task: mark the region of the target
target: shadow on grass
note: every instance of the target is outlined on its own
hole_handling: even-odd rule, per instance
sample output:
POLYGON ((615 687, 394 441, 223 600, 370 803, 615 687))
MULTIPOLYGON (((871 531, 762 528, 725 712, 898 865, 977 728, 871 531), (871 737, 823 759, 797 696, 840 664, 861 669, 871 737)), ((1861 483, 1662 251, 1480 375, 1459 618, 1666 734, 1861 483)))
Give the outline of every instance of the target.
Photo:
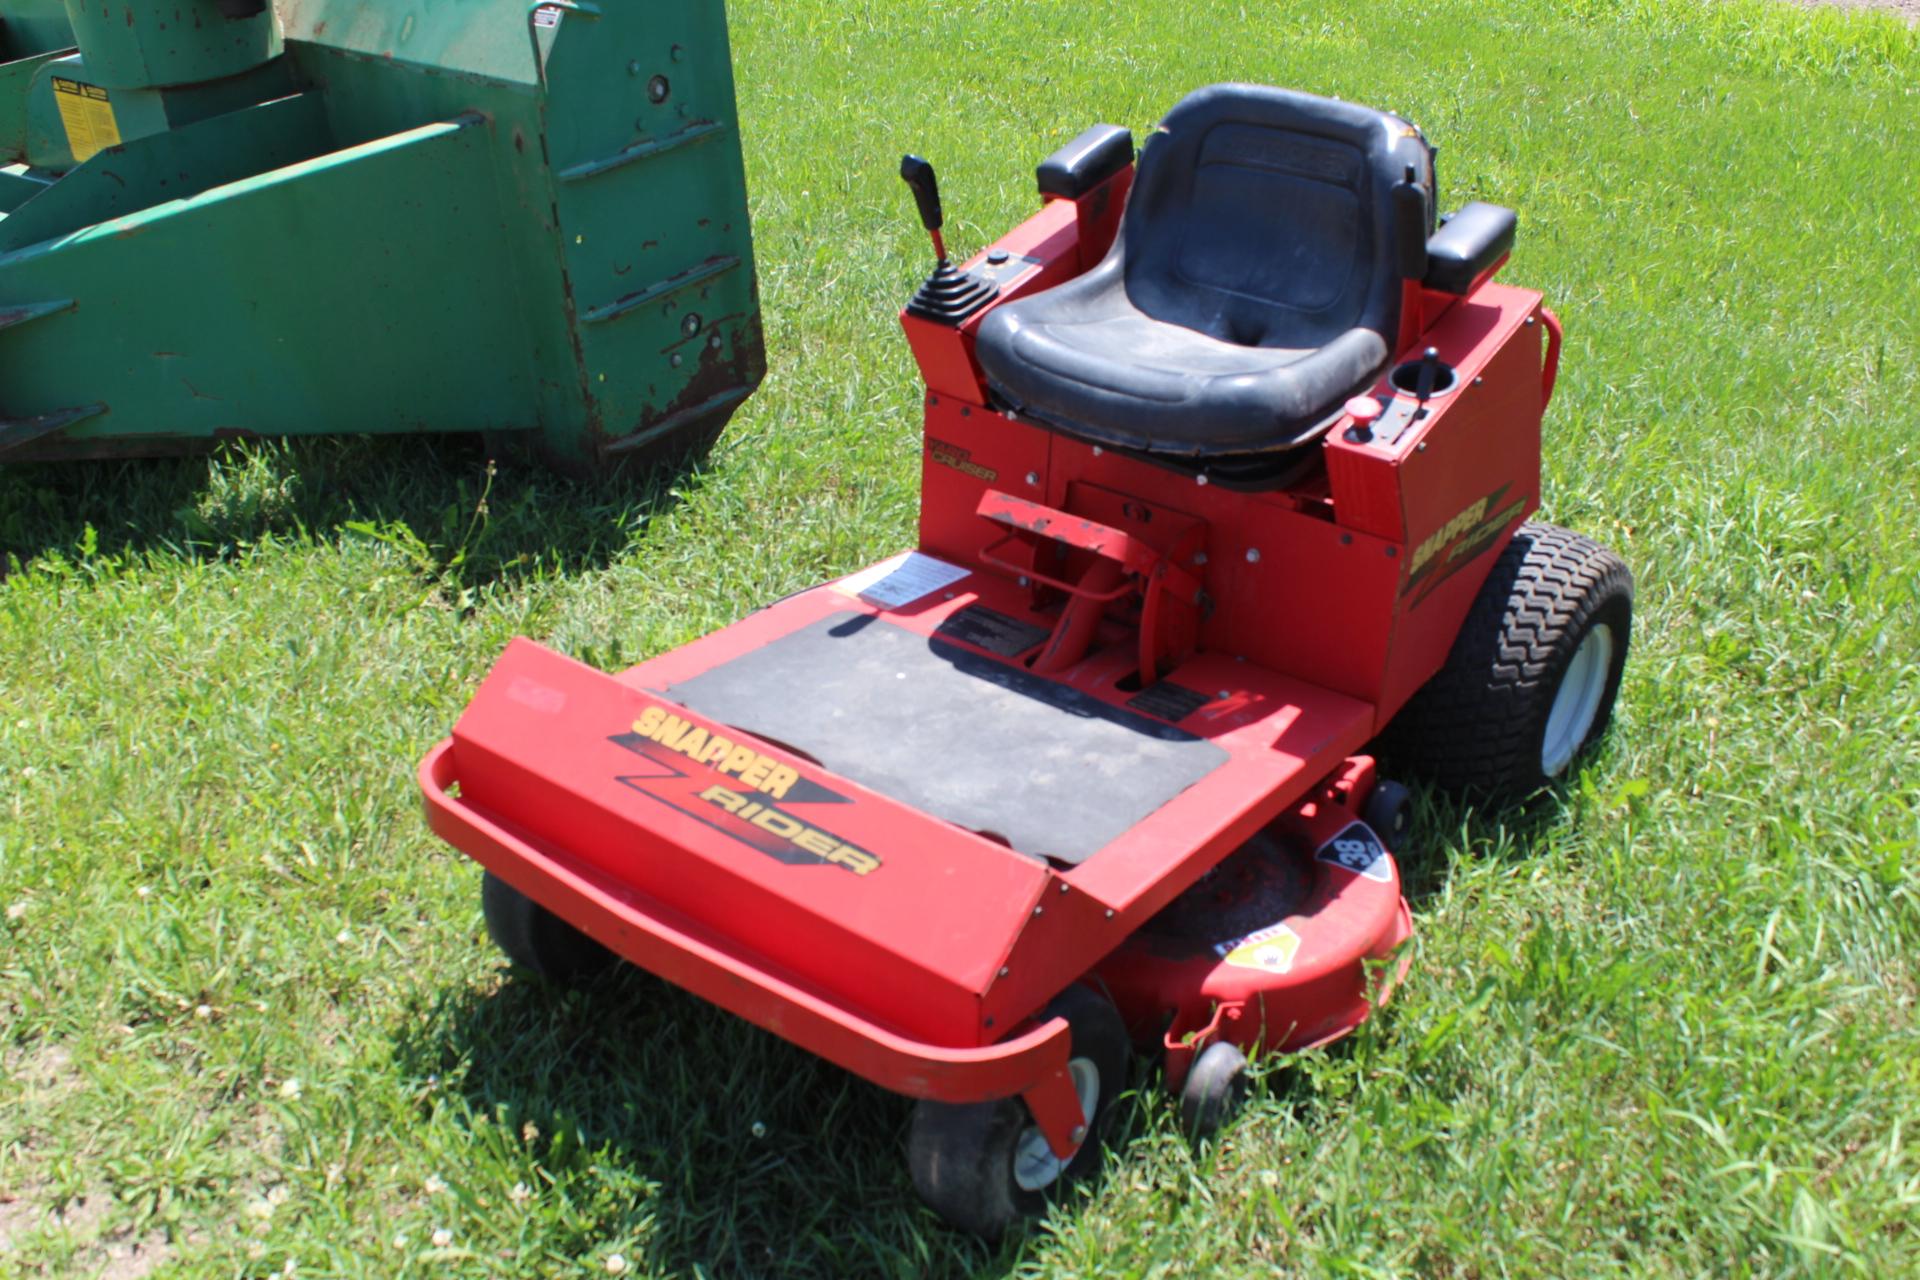
POLYGON ((1583 771, 1597 766, 1611 747, 1609 735, 1587 748, 1557 783, 1518 800, 1451 791, 1427 781, 1384 749, 1379 757, 1381 775, 1405 782, 1414 792, 1415 816, 1407 849, 1394 849, 1406 902, 1417 913, 1425 902, 1444 889, 1457 865, 1463 860, 1523 862, 1535 856, 1552 831, 1582 822, 1595 799, 1580 783, 1583 771))
MULTIPOLYGON (((422 1078, 434 1074, 460 1093, 469 1116, 486 1116, 523 1149, 516 1158, 545 1177, 576 1211, 567 1222, 546 1222, 541 1248, 571 1258, 618 1246, 661 1273, 739 1276, 1000 1276, 1019 1260, 1017 1239, 994 1248, 947 1228, 919 1202, 907 1175, 905 1151, 911 1104, 634 968, 623 966, 580 990, 563 990, 514 970, 498 988, 451 991, 397 1040, 400 1069, 422 1078)), ((501 1170, 501 1181, 536 1180, 529 1172, 501 1170)))
POLYGON ((1531 857, 1545 834, 1566 821, 1570 807, 1577 806, 1578 796, 1560 789, 1544 792, 1524 803, 1501 803, 1458 797, 1436 787, 1417 786, 1416 795, 1417 813, 1410 851, 1395 850, 1402 879, 1402 893, 1416 915, 1430 899, 1444 890, 1456 866, 1464 859, 1483 861, 1490 858, 1521 860, 1531 857))
POLYGON ((326 437, 234 442, 192 457, 0 465, 0 576, 47 554, 75 559, 153 555, 176 559, 218 559, 273 538, 309 538, 324 542, 364 536, 390 545, 422 571, 466 589, 540 572, 567 572, 603 566, 628 546, 648 519, 676 501, 675 487, 707 456, 703 445, 590 479, 569 479, 541 466, 516 445, 498 450, 474 435, 326 437))
MULTIPOLYGON (((947 1228, 918 1201, 907 1174, 904 1148, 913 1105, 634 968, 623 966, 583 988, 566 991, 514 970, 499 985, 449 990, 398 1035, 395 1054, 401 1071, 457 1091, 467 1123, 484 1116, 514 1149, 491 1176, 505 1186, 544 1179, 576 1212, 538 1227, 545 1256, 583 1257, 617 1247, 663 1273, 744 1276, 1004 1276, 1016 1270, 1025 1252, 1018 1237, 993 1248, 947 1228)), ((1565 786, 1518 805, 1494 805, 1423 790, 1420 826, 1449 855, 1407 858, 1405 892, 1415 907, 1441 890, 1461 859, 1529 858, 1543 835, 1582 807, 1580 790, 1565 786)), ((1106 1171, 1126 1163, 1135 1140, 1166 1138, 1150 1109, 1169 1106, 1158 1066, 1141 1057, 1133 1074, 1136 1095, 1114 1115, 1106 1171)), ((1322 1101, 1302 1074, 1284 1071, 1267 1079, 1269 1101, 1287 1108, 1314 1108, 1322 1101)), ((472 1135, 476 1177, 486 1177, 487 1142, 472 1135)), ((1345 1041, 1327 1051, 1344 1060, 1354 1047, 1345 1041)))

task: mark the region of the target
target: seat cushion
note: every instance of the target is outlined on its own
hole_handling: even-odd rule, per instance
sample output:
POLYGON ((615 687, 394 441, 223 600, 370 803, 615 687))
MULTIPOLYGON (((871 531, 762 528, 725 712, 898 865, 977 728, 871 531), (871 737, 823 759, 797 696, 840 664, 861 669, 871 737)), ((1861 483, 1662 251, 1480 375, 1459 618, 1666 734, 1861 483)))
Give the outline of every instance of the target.
POLYGON ((1120 447, 1185 456, 1236 455, 1291 448, 1309 437, 1328 412, 1373 378, 1389 354, 1384 337, 1370 328, 1353 327, 1321 346, 1308 348, 1245 346, 1152 318, 1135 306, 1124 288, 1121 258, 1111 255, 1101 266, 1067 284, 991 311, 979 330, 977 352, 994 391, 1009 407, 1087 439, 1120 447))
POLYGON ((1385 365, 1397 333, 1405 268, 1402 244, 1423 245, 1432 223, 1432 155, 1415 129, 1389 113, 1305 94, 1253 85, 1216 85, 1187 96, 1147 142, 1115 245, 1096 268, 1073 281, 990 310, 978 330, 976 352, 996 396, 1037 419, 1090 440, 1154 452, 1194 456, 1255 454, 1289 449, 1308 439, 1385 365))

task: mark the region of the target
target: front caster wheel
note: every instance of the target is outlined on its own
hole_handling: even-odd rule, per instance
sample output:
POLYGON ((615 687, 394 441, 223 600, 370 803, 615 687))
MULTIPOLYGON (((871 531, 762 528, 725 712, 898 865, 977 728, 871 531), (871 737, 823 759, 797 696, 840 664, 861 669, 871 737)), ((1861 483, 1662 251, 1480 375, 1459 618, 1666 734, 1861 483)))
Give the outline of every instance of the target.
POLYGON ((920 1197, 952 1226, 995 1241, 1018 1219, 1043 1213, 1049 1198, 1099 1165, 1103 1123, 1113 1099, 1124 1089, 1130 1046, 1125 1027, 1110 1000, 1078 985, 1060 994, 1039 1016, 1042 1022, 1056 1016, 1067 1018, 1071 1034, 1069 1069, 1087 1122, 1087 1137, 1068 1161, 1055 1155, 1019 1097, 962 1105, 923 1100, 915 1105, 907 1154, 912 1178, 920 1197))
POLYGON ((1216 1041, 1201 1052, 1190 1067, 1181 1095, 1182 1124, 1195 1142, 1211 1137, 1237 1112, 1245 1100, 1248 1061, 1241 1049, 1226 1041, 1216 1041))
POLYGON ((1378 779, 1363 809, 1362 818, 1386 846, 1397 855, 1403 853, 1406 838, 1411 829, 1413 808, 1411 792, 1402 784, 1386 779, 1378 779))
POLYGON ((490 937, 512 963, 554 983, 565 984, 578 983, 610 967, 616 960, 614 954, 489 871, 484 874, 482 890, 483 912, 490 937))

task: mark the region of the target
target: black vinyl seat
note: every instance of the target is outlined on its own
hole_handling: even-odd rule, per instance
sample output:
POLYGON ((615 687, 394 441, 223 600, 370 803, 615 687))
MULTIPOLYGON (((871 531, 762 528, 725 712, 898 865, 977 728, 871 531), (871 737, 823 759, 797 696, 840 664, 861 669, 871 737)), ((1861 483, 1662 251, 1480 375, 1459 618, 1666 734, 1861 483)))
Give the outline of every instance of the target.
POLYGON ((1143 151, 1119 235, 1107 256, 1092 270, 1051 290, 995 308, 980 325, 976 352, 993 390, 1006 404, 1069 434, 1113 446, 1184 456, 1247 455, 1287 449, 1310 439, 1343 402, 1378 376, 1397 338, 1403 279, 1420 273, 1433 220, 1432 153, 1415 129, 1390 113, 1276 88, 1223 83, 1196 91, 1174 107, 1143 151))

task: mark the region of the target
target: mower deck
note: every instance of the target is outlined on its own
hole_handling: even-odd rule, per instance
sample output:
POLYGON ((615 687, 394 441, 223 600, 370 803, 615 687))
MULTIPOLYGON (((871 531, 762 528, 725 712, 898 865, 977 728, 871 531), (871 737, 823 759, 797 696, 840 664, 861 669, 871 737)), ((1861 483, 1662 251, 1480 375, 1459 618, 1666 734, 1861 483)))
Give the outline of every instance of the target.
MULTIPOLYGON (((1057 679, 1033 674, 1019 658, 1046 634, 1024 591, 997 576, 945 568, 945 585, 890 606, 856 594, 898 595, 899 576, 860 575, 795 596, 695 642, 610 677, 523 640, 513 644, 455 727, 444 772, 462 791, 447 801, 590 873, 647 913, 671 913, 713 946, 746 955, 771 976, 826 994, 856 1018, 941 1047, 989 1045, 1332 771, 1371 732, 1371 706, 1216 654, 1196 656, 1148 690, 1129 689, 1128 663, 1088 661, 1057 679), (770 876, 767 858, 808 872, 770 876), (864 980, 877 964, 892 976, 884 985, 864 980)), ((528 880, 510 858, 496 863, 479 857, 512 882, 528 880)), ((594 932, 604 944, 625 953, 622 934, 594 932)), ((915 556, 909 573, 939 563, 915 556)))

